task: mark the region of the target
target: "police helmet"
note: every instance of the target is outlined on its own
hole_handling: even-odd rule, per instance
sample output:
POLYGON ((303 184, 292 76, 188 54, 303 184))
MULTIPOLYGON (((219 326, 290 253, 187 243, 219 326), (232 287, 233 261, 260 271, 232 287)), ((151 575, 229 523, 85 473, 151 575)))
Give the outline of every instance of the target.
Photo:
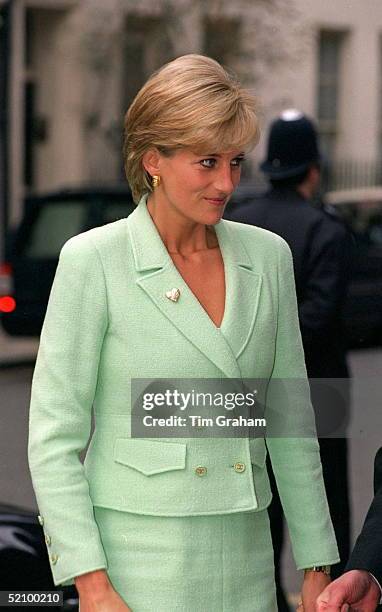
POLYGON ((294 177, 305 171, 314 162, 319 163, 322 158, 319 150, 317 132, 313 123, 308 117, 301 112, 295 109, 289 109, 282 112, 280 116, 271 124, 268 138, 267 153, 267 157, 260 165, 260 169, 272 179, 284 179, 294 177))

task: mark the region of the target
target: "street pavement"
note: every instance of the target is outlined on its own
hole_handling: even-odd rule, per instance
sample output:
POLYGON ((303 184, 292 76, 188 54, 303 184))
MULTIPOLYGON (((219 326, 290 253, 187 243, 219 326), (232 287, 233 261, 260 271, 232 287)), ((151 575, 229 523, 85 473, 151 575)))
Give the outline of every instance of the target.
MULTIPOLYGON (((33 368, 28 363, 36 355, 37 342, 28 340, 9 341, 5 342, 0 337, 0 379, 1 393, 0 416, 0 502, 17 505, 37 510, 27 462, 28 409, 33 368)), ((374 349, 350 353, 350 364, 353 378, 352 389, 352 414, 348 432, 350 449, 350 477, 353 542, 360 529, 372 497, 373 463, 375 452, 382 443, 382 426, 379 422, 380 410, 382 359, 382 349, 374 349)), ((288 591, 293 594, 298 592, 302 576, 295 569, 289 543, 284 550, 283 561, 283 573, 288 591)))
POLYGON ((38 347, 38 340, 34 338, 20 337, 12 337, 2 331, 1 326, 0 327, 0 368, 12 365, 16 365, 22 363, 33 362, 37 353, 38 347))

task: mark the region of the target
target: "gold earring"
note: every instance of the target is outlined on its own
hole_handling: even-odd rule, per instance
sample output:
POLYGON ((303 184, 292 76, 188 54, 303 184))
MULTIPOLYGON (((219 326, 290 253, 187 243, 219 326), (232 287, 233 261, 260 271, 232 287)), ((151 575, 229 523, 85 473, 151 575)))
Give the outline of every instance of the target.
POLYGON ((157 188, 160 184, 161 180, 161 177, 158 175, 153 175, 152 179, 152 183, 153 189, 157 188))

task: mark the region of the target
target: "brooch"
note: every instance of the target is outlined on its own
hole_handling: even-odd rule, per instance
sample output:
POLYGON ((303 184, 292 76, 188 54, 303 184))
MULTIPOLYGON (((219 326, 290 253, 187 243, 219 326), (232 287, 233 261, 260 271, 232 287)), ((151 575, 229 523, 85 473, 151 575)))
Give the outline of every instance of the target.
POLYGON ((177 288, 172 288, 172 289, 168 291, 167 290, 165 294, 168 299, 174 302, 177 302, 180 296, 180 290, 177 288))

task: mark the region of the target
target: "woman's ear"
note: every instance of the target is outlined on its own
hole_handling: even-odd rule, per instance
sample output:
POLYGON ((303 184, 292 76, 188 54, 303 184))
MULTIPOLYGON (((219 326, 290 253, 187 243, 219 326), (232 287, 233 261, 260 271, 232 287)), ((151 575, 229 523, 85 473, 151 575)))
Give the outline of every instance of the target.
POLYGON ((142 159, 142 163, 145 170, 152 176, 159 174, 159 159, 160 155, 157 149, 150 149, 144 153, 142 159))

